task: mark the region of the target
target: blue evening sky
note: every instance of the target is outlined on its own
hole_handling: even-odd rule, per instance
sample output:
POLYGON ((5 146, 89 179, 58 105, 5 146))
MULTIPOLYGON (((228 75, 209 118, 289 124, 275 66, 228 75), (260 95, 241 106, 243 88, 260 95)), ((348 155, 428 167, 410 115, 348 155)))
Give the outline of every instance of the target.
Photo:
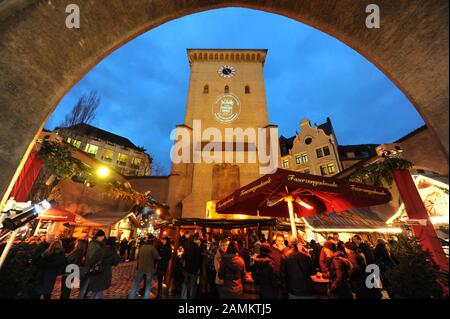
POLYGON ((58 126, 80 96, 92 90, 97 90, 102 99, 96 118, 92 124, 108 131, 127 137, 137 145, 145 147, 151 155, 169 171, 171 142, 169 136, 172 129, 183 122, 189 81, 189 67, 186 48, 265 48, 269 50, 265 66, 265 81, 270 123, 279 125, 280 134, 289 137, 299 130, 299 121, 303 118, 309 118, 312 123, 321 124, 330 116, 340 144, 380 143, 392 142, 425 123, 406 97, 381 71, 351 48, 328 35, 310 27, 284 17, 259 11, 237 8, 226 8, 199 13, 169 22, 138 37, 113 53, 96 66, 68 92, 46 124, 46 128, 51 129, 58 126))

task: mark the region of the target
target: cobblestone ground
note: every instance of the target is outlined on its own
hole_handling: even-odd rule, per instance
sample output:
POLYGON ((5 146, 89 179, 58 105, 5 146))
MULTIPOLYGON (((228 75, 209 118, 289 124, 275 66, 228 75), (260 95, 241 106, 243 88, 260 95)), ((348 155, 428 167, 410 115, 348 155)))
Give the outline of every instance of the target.
MULTIPOLYGON (((112 286, 103 293, 103 299, 127 299, 132 287, 137 273, 136 268, 136 262, 124 262, 113 268, 112 286)), ((57 280, 52 296, 52 298, 59 298, 60 296, 61 278, 60 280, 60 276, 57 280)), ((154 298, 157 291, 157 284, 155 279, 153 282, 151 298, 154 298)), ((71 298, 75 299, 78 295, 79 289, 73 289, 71 294, 71 298)))
MULTIPOLYGON (((136 262, 124 262, 113 268, 112 286, 103 293, 103 299, 127 299, 135 279, 137 273, 136 266, 136 262)), ((246 299, 256 299, 257 297, 255 289, 252 285, 246 285, 244 297, 246 299)), ((61 282, 61 278, 58 277, 52 296, 52 299, 59 299, 60 295, 61 282)), ((155 298, 157 291, 157 283, 154 278, 152 286, 151 299, 155 298)), ((73 289, 71 295, 71 299, 76 299, 78 295, 79 289, 73 289)), ((387 294, 383 289, 383 299, 389 299, 387 294)), ((165 297, 168 298, 179 298, 176 296, 172 297, 165 297)), ((163 295, 167 296, 165 289, 163 295)), ((207 299, 207 296, 203 297, 207 299)))

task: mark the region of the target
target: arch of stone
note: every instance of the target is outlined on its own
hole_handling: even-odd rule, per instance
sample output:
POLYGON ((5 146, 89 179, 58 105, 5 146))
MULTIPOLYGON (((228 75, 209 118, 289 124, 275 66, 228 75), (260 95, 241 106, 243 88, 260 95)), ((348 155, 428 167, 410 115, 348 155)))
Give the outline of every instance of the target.
POLYGON ((368 15, 366 8, 373 0, 136 0, 101 0, 79 1, 80 15, 80 29, 70 29, 66 27, 66 7, 77 0, 0 0, 0 199, 4 200, 32 146, 34 138, 66 92, 92 68, 114 50, 141 34, 171 20, 201 11, 232 6, 250 8, 283 15, 316 28, 340 40, 367 58, 386 74, 404 93, 410 100, 439 140, 444 151, 448 156, 448 69, 448 0, 377 0, 381 15, 380 29, 367 28, 365 22, 368 15))

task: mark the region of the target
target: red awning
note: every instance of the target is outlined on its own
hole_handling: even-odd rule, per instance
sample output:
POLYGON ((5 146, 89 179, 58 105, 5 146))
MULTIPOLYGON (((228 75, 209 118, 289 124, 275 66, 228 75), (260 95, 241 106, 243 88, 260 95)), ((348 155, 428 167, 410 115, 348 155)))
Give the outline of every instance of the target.
POLYGON ((66 210, 55 207, 52 207, 37 218, 41 220, 60 222, 66 222, 70 224, 80 225, 87 226, 89 225, 94 226, 98 224, 93 223, 88 220, 80 215, 70 212, 66 210))
POLYGON ((294 213, 299 217, 312 216, 323 213, 337 212, 383 204, 391 201, 391 193, 385 188, 366 185, 333 178, 300 173, 279 168, 275 173, 266 175, 243 187, 216 203, 216 212, 220 214, 241 214, 280 217, 288 216, 287 206, 283 199, 289 196, 293 197, 294 213))
POLYGON ((43 165, 43 161, 37 157, 35 153, 31 153, 28 157, 14 185, 9 196, 14 198, 16 202, 26 202, 31 199, 29 197, 32 188, 39 173, 43 165))

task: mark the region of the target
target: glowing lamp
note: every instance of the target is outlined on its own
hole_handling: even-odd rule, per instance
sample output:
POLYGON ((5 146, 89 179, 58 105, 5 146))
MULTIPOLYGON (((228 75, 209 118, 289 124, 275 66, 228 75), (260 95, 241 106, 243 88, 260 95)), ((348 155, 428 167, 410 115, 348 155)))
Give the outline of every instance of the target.
POLYGON ((105 166, 102 166, 97 169, 97 175, 102 178, 103 178, 107 177, 110 173, 110 172, 109 168, 105 166))
POLYGON ((309 210, 313 210, 314 208, 313 206, 309 204, 304 201, 303 202, 300 198, 296 198, 295 202, 301 206, 309 210))

